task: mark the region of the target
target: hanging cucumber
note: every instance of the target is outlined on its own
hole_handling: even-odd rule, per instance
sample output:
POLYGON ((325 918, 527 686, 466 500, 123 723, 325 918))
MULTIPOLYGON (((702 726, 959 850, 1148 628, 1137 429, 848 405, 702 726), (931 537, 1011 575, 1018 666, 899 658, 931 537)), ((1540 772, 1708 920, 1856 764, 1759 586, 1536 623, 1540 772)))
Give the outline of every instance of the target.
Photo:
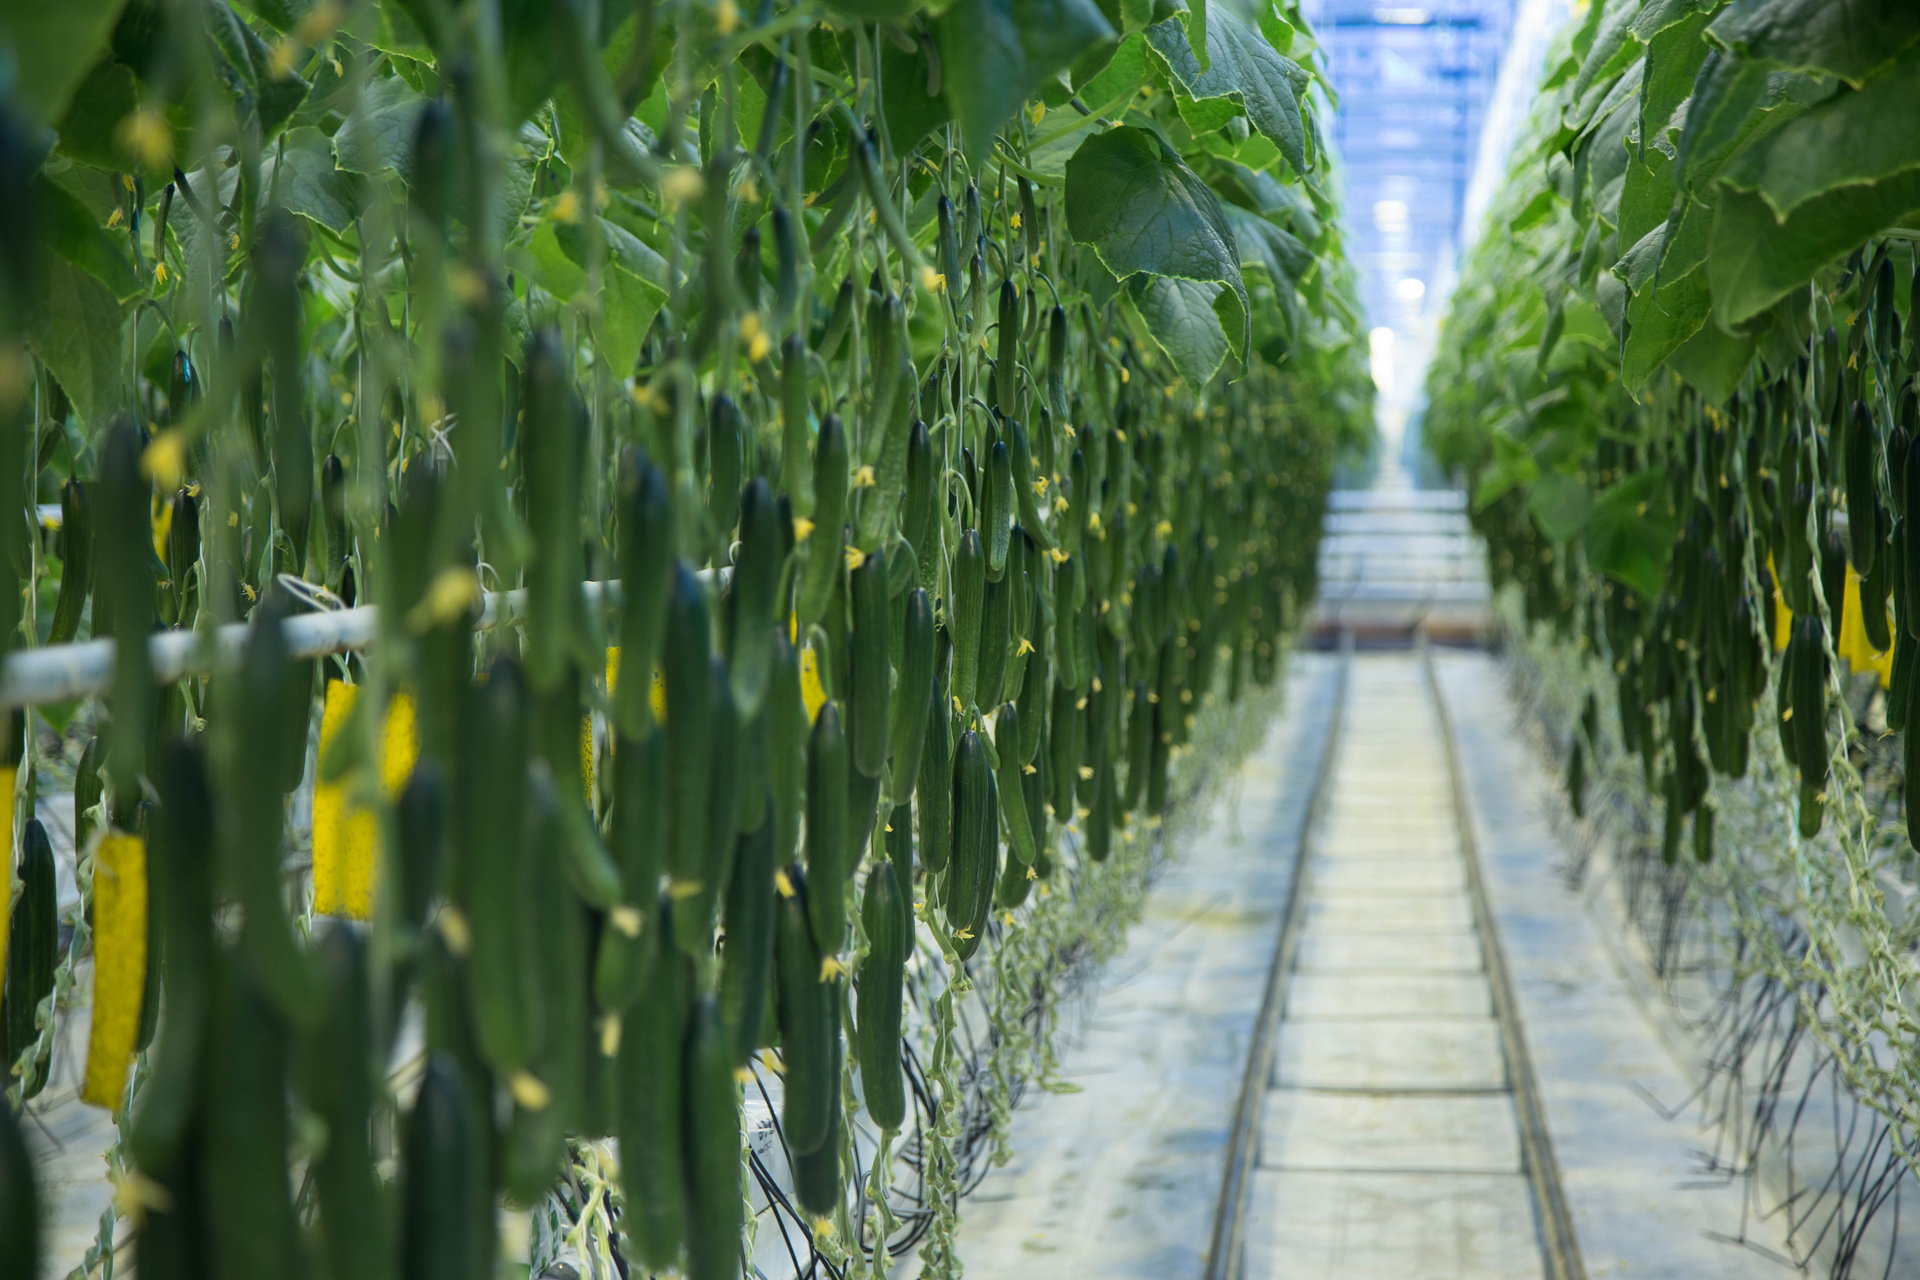
POLYGON ((935 677, 929 695, 926 730, 915 794, 919 829, 920 859, 930 875, 939 875, 949 864, 952 845, 952 717, 948 704, 945 656, 949 645, 943 630, 936 644, 935 677))
POLYGON ((935 495, 938 479, 939 461, 934 455, 927 429, 923 422, 914 421, 907 441, 905 490, 901 514, 900 531, 907 542, 918 549, 927 547, 935 511, 935 495))
POLYGON ((93 569, 93 523, 86 485, 78 480, 69 480, 61 486, 60 502, 62 522, 60 536, 62 571, 59 590, 46 643, 52 645, 67 643, 76 635, 90 591, 93 569))
POLYGON ((285 1081, 287 1052, 285 1024, 237 958, 221 951, 212 967, 210 1022, 206 1053, 207 1097, 219 1102, 204 1109, 203 1173, 209 1216, 207 1229, 217 1274, 228 1276, 288 1276, 300 1274, 298 1228, 289 1181, 285 1081))
POLYGON ((627 1210, 621 1222, 640 1263, 651 1272, 662 1272, 675 1264, 686 1230, 686 1210, 682 1176, 683 1157, 682 1110, 684 1064, 682 1052, 692 998, 692 962, 673 946, 671 904, 663 897, 648 926, 663 933, 658 956, 641 997, 623 1021, 617 1065, 616 1129, 621 1147, 621 1175, 627 1210))
POLYGON ((775 845, 773 820, 741 835, 725 904, 725 938, 722 953, 720 1000, 732 1047, 733 1066, 745 1067, 759 1044, 772 972, 775 917, 775 845))
POLYGON ((710 892, 705 882, 709 857, 709 809, 714 755, 716 694, 708 608, 704 588, 685 562, 676 562, 669 603, 664 658, 667 765, 668 872, 675 911, 677 943, 691 956, 705 956, 710 950, 710 938, 678 927, 697 923, 698 912, 694 906, 682 910, 677 904, 710 892))
POLYGON ((962 535, 952 569, 952 595, 946 611, 947 626, 953 642, 952 692, 962 711, 976 707, 982 617, 986 588, 986 568, 980 533, 969 528, 962 535))
POLYGON ((848 827, 848 750, 837 705, 829 701, 819 711, 808 746, 806 774, 806 868, 812 891, 807 902, 815 945, 821 956, 837 956, 845 939, 846 917, 842 888, 850 873, 848 827))
MULTIPOLYGON (((828 1138, 832 1110, 838 1106, 839 1077, 834 1065, 840 1028, 836 988, 821 972, 822 955, 814 942, 809 917, 810 894, 806 876, 796 864, 781 872, 786 884, 778 886, 775 952, 776 1008, 784 1067, 783 1136, 790 1152, 797 1155, 817 1151, 828 1138)), ((827 885, 825 890, 839 896, 840 884, 827 885)))
POLYGON ((700 886, 698 892, 676 892, 676 935, 701 938, 701 955, 710 954, 715 917, 728 888, 739 830, 740 748, 741 724, 734 705, 725 664, 715 655, 710 663, 711 750, 707 798, 708 808, 706 826, 707 846, 698 878, 700 886))
POLYGON ((740 1092, 735 1082, 732 1045, 717 1001, 704 994, 693 1001, 685 1040, 684 1063, 683 1163, 687 1210, 687 1280, 736 1280, 740 1273, 742 1220, 740 1092))
POLYGON ((476 1243, 482 1233, 477 1218, 492 1211, 479 1170, 485 1139, 475 1131, 475 1119, 481 1114, 453 1057, 443 1049, 430 1052, 412 1111, 406 1116, 400 1196, 400 1271, 406 1280, 470 1280, 479 1272, 476 1243))
MULTIPOLYGON (((13 909, 5 959, 4 1026, 0 1026, 0 1048, 4 1048, 4 1059, 0 1059, 0 1079, 39 1038, 35 1015, 39 1005, 51 995, 54 986, 58 943, 57 877, 53 854, 45 828, 36 818, 25 824, 18 874, 23 886, 13 909)), ((47 1082, 49 1058, 41 1055, 30 1064, 20 1081, 22 1101, 36 1097, 47 1082)), ((174 1068, 175 1078, 181 1065, 191 1069, 196 1042, 171 1047, 165 1062, 174 1068)), ((169 1116, 170 1125, 184 1125, 184 1115, 169 1116)), ((14 874, 0 858, 0 874, 14 874)), ((183 985, 183 1007, 193 999, 183 985)))
POLYGON ((846 730, 851 768, 869 778, 877 779, 885 767, 887 758, 890 669, 888 661, 890 621, 884 557, 868 554, 848 575, 852 632, 850 638, 850 676, 846 730))
POLYGON ((1843 472, 1849 520, 1849 543, 1850 557, 1857 573, 1868 576, 1875 568, 1879 528, 1879 501, 1875 473, 1877 435, 1867 404, 1856 402, 1847 423, 1843 472))
POLYGON ((985 577, 988 582, 1000 582, 1007 569, 1016 508, 1011 459, 1005 440, 996 440, 989 451, 984 475, 978 526, 985 556, 985 577))
POLYGON ((541 1036, 544 995, 539 989, 534 954, 536 922, 533 910, 538 891, 533 864, 522 838, 527 802, 529 716, 518 663, 504 658, 495 662, 485 684, 476 688, 464 743, 464 825, 463 906, 473 942, 468 965, 478 1041, 490 1067, 505 1076, 525 1066, 541 1036))
POLYGON ((892 692, 888 740, 892 753, 889 799, 902 804, 911 794, 918 776, 921 755, 924 749, 931 705, 926 693, 934 686, 934 660, 937 640, 929 594, 917 585, 906 593, 903 612, 900 665, 892 692))
POLYGON ((802 691, 799 653, 783 628, 776 627, 768 703, 765 720, 768 747, 768 777, 772 803, 774 854, 776 866, 791 860, 797 853, 805 783, 805 747, 809 721, 802 691))
POLYGON ((341 922, 329 930, 318 951, 327 989, 326 1011, 304 1049, 304 1093, 311 1108, 327 1125, 328 1143, 310 1166, 330 1274, 340 1280, 363 1277, 372 1280, 394 1276, 392 1230, 384 1188, 376 1172, 371 1138, 376 1070, 366 945, 353 927, 341 922))
POLYGON ((0 1105, 0 1263, 8 1276, 34 1277, 41 1268, 40 1239, 42 1213, 33 1160, 24 1142, 19 1119, 10 1105, 0 1105))
MULTIPOLYGON (((788 336, 781 344, 780 412, 783 425, 780 488, 790 497, 794 516, 805 518, 812 515, 815 509, 817 468, 808 467, 808 440, 812 431, 808 392, 808 354, 804 337, 797 332, 788 336)), ((853 293, 851 278, 843 282, 834 313, 837 318, 850 311, 853 293)), ((820 354, 829 359, 838 344, 838 332, 830 325, 828 338, 820 354)))
POLYGON ((985 584, 978 636, 979 651, 976 662, 976 696, 983 711, 998 705, 1005 690, 1013 605, 1015 574, 1007 574, 999 581, 990 581, 985 584))
POLYGON ((624 597, 619 629, 622 678, 617 682, 613 703, 620 731, 635 738, 643 737, 653 718, 650 702, 651 676, 657 662, 668 613, 668 597, 672 582, 672 516, 667 479, 640 448, 629 448, 621 458, 618 495, 620 564, 624 597))
POLYGON ((955 951, 963 961, 971 957, 980 944, 997 872, 997 806, 994 801, 994 781, 979 734, 970 729, 960 736, 953 758, 953 829, 950 864, 947 869, 946 913, 955 951))
POLYGON ((629 1009, 637 996, 656 946, 656 934, 647 923, 665 866, 668 837, 666 733, 656 727, 640 739, 617 739, 615 749, 610 851, 618 863, 627 901, 612 912, 607 927, 601 932, 594 976, 595 1004, 605 1012, 621 1012, 629 1009))
POLYGON ((821 422, 815 448, 813 475, 816 499, 805 564, 801 571, 798 608, 799 625, 804 629, 822 621, 844 571, 843 550, 848 457, 848 445, 838 417, 830 414, 821 422))
POLYGON ((898 1131, 904 1124, 906 1105, 901 1060, 904 967, 912 948, 911 916, 891 862, 878 859, 864 886, 862 920, 870 949, 860 967, 856 991, 856 1051, 867 1110, 874 1123, 885 1130, 898 1131))
POLYGON ((707 512, 713 530, 724 548, 739 520, 742 497, 741 483, 743 471, 743 433, 746 428, 738 407, 730 396, 722 392, 714 396, 709 408, 706 436, 707 512))
MULTIPOLYGON (((795 1199, 802 1210, 816 1220, 816 1231, 821 1220, 829 1220, 841 1205, 845 1188, 840 1165, 844 1120, 837 1082, 827 1111, 825 1138, 810 1151, 790 1150, 795 1199)), ((844 1045, 837 1035, 832 1042, 828 1069, 836 1083, 843 1072, 844 1045)), ((831 992, 830 1005, 836 1011, 842 1004, 837 980, 824 986, 831 992)))
POLYGON ((729 647, 728 660, 732 695, 743 721, 751 721, 765 704, 771 675, 776 630, 784 630, 784 619, 778 618, 785 538, 777 501, 765 478, 755 476, 741 493, 739 507, 740 546, 727 598, 729 647))
POLYGON ((1029 868, 1036 862, 1038 848, 1026 808, 1022 779, 1025 767, 1019 758, 1017 747, 1020 735, 1019 717, 1015 704, 1003 703, 995 718, 994 739, 998 753, 997 785, 1008 831, 1010 860, 1029 868))

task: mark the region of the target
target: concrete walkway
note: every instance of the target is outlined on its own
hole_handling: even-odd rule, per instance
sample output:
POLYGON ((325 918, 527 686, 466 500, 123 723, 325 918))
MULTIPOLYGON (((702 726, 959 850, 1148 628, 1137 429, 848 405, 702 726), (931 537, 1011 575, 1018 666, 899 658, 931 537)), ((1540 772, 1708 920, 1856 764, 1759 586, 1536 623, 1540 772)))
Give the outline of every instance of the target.
POLYGON ((1244 1275, 1250 1280, 1308 1275, 1433 1280, 1487 1276, 1526 1280, 1543 1274, 1509 1078, 1460 843, 1444 740, 1420 659, 1406 652, 1353 658, 1345 726, 1322 823, 1310 847, 1303 926, 1280 1027, 1249 1211, 1244 1275))

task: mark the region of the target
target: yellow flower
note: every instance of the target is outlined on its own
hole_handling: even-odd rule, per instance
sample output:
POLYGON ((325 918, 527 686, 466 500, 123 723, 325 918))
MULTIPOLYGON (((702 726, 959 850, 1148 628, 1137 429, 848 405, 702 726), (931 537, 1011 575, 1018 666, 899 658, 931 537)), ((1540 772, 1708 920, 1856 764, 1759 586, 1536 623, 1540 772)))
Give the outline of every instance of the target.
POLYGON ((141 462, 142 472, 163 492, 178 489, 184 478, 186 455, 186 442, 178 429, 169 429, 156 435, 143 454, 141 462))
POLYGON ((739 25, 739 12, 734 0, 720 0, 716 6, 716 27, 721 35, 731 35, 739 25))
POLYGON ((162 286, 166 285, 170 277, 169 269, 163 261, 155 264, 155 282, 162 286))
POLYGON ((343 13, 340 5, 330 0, 322 0, 302 18, 296 29, 298 37, 309 45, 317 45, 333 33, 339 26, 343 13))
POLYGON ((1017 212, 1010 214, 1009 224, 1010 229, 1017 230, 1021 228, 1022 224, 1021 215, 1017 212))
POLYGON ((116 140, 123 149, 149 168, 162 168, 170 164, 173 157, 173 142, 171 129, 159 112, 150 107, 142 107, 126 116, 116 128, 116 140))
POLYGON ((662 193, 671 203, 680 204, 699 198, 705 192, 705 180, 697 168, 688 164, 671 168, 662 180, 662 193))
POLYGON ((283 37, 276 42, 271 51, 269 59, 269 73, 273 79, 283 79, 292 74, 301 50, 301 43, 290 37, 283 37))
POLYGON ((862 465, 855 473, 852 479, 852 487, 856 489, 871 487, 876 483, 874 468, 870 465, 862 465))
POLYGON ((830 955, 822 958, 819 971, 819 981, 823 983, 845 974, 845 968, 837 956, 830 955))
POLYGON ((856 547, 846 547, 844 552, 846 567, 849 572, 859 569, 866 562, 867 555, 856 547))
POLYGON ((792 898, 796 891, 794 885, 784 869, 776 870, 775 877, 776 889, 782 898, 792 898))
POLYGON ((680 901, 697 895, 704 890, 704 882, 699 880, 674 880, 669 882, 668 895, 673 901, 680 901))
POLYGON ((555 198, 550 209, 550 216, 554 221, 565 224, 576 224, 581 218, 581 204, 576 192, 568 188, 555 198))
POLYGON ((920 270, 919 279, 922 288, 929 293, 945 293, 947 286, 947 282, 944 274, 937 272, 933 267, 923 265, 920 270))
POLYGON ((529 1071, 522 1069, 515 1072, 510 1079, 510 1089, 518 1105, 529 1111, 543 1111, 551 1102, 551 1089, 529 1071))
POLYGON ((805 542, 815 528, 814 524, 810 519, 803 517, 796 517, 793 522, 795 542, 805 542))
POLYGON ((124 220, 124 216, 123 212, 120 208, 116 207, 110 215, 107 225, 109 229, 115 228, 119 227, 124 220))

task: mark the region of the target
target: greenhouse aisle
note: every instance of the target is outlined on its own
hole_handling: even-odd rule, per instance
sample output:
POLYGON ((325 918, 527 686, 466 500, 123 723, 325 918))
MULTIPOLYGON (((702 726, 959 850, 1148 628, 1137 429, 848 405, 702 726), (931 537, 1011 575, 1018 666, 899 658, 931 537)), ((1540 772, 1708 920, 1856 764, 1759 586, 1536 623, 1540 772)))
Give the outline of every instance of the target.
MULTIPOLYGON (((1302 1276, 1445 1280, 1579 1276, 1756 1278, 1782 1274, 1777 1223, 1751 1221, 1743 1184, 1709 1174, 1701 1157, 1710 1139, 1686 1118, 1668 1118, 1692 1091, 1683 1048, 1663 1042, 1606 939, 1607 919, 1559 873, 1567 858, 1548 822, 1554 784, 1516 723, 1496 659, 1482 652, 1437 652, 1398 651, 1354 655, 1320 813, 1307 840, 1276 1037, 1244 1218, 1244 1280, 1302 1276), (1514 1090, 1516 1059, 1530 1065, 1544 1179, 1535 1189, 1514 1090), (1564 1273, 1552 1265, 1539 1207, 1557 1188, 1573 1249, 1564 1273), (1506 959, 1514 1036, 1503 1040, 1489 943, 1506 959), (1438 694, 1449 710, 1468 821, 1460 823, 1438 694), (1476 927, 1473 870, 1478 868, 1493 936, 1476 927)), ((1161 883, 1098 996, 1087 1033, 1064 1057, 1064 1079, 1078 1092, 1028 1097, 1011 1125, 1009 1165, 990 1174, 966 1208, 960 1240, 969 1272, 997 1277, 1200 1276, 1266 967, 1282 934, 1298 836, 1332 727, 1339 658, 1312 652, 1296 657, 1287 714, 1161 883)))

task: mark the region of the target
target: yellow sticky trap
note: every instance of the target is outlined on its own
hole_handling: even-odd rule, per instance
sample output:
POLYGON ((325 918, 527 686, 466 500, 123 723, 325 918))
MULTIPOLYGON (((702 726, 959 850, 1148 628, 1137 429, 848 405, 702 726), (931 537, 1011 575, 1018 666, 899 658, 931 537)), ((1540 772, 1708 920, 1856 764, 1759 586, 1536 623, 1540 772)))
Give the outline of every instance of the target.
MULTIPOLYGON (((375 879, 378 826, 374 813, 350 801, 351 778, 316 784, 313 813, 314 912, 364 920, 371 919, 375 879)), ((416 708, 412 695, 401 691, 388 704, 377 771, 386 794, 396 795, 411 777, 418 755, 416 708)), ((360 687, 335 681, 328 684, 321 724, 321 751, 323 755, 352 710, 360 687)))
POLYGON ((827 696, 818 670, 818 658, 814 649, 810 646, 801 650, 800 658, 801 674, 801 690, 810 722, 816 719, 822 706, 827 702, 827 696))
MULTIPOLYGON (((0 767, 0 988, 4 988, 9 937, 12 873, 15 857, 13 833, 14 823, 16 767, 0 767)), ((6 1068, 0 1064, 0 1072, 6 1068)))
POLYGON ((147 890, 144 840, 122 832, 108 832, 95 847, 93 881, 94 991, 87 1066, 81 1098, 87 1104, 115 1110, 121 1105, 141 1019, 147 957, 147 890))

